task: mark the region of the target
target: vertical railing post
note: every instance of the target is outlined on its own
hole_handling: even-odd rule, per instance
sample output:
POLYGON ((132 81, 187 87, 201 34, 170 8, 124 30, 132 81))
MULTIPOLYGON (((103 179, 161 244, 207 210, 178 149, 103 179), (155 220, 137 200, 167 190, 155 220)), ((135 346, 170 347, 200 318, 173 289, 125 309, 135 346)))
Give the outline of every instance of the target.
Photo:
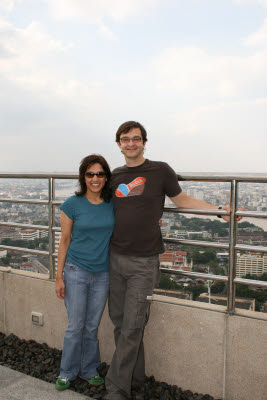
POLYGON ((54 219, 55 221, 54 214, 54 209, 53 202, 55 195, 55 191, 54 178, 50 177, 49 180, 49 230, 48 234, 49 238, 49 279, 54 279, 55 273, 54 269, 53 248, 54 248, 53 241, 53 233, 54 219))
POLYGON ((237 237, 237 223, 235 214, 236 212, 238 200, 238 191, 237 184, 236 180, 231 180, 231 212, 230 219, 229 242, 229 257, 228 280, 228 294, 227 311, 229 314, 233 314, 235 309, 235 286, 234 282, 235 276, 236 253, 235 248, 237 237))

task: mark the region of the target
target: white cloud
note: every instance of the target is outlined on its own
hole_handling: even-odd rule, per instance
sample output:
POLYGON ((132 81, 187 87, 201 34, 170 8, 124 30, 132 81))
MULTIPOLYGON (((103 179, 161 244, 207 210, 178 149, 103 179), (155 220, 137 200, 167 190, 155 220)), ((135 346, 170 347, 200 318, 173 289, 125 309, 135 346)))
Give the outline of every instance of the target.
POLYGON ((262 5, 267 7, 267 0, 234 0, 235 3, 243 5, 241 4, 253 4, 253 5, 257 4, 262 5))
POLYGON ((86 19, 92 22, 97 22, 101 19, 108 17, 114 20, 122 20, 139 12, 146 12, 160 2, 164 1, 166 0, 89 0, 45 0, 49 5, 55 19, 86 19))
POLYGON ((108 39, 115 40, 117 40, 118 39, 116 35, 104 24, 101 22, 99 22, 98 26, 97 33, 104 37, 108 39))
POLYGON ((4 11, 10 11, 12 10, 14 6, 15 0, 1 0, 0 3, 0 12, 1 10, 4 11))
POLYGON ((1 59, 0 66, 1 75, 9 81, 28 88, 43 88, 51 82, 56 82, 58 77, 62 74, 61 68, 64 64, 64 58, 67 54, 71 44, 66 45, 59 41, 54 39, 47 33, 42 25, 37 22, 33 22, 25 28, 17 28, 2 18, 0 18, 0 26, 1 30, 0 45, 4 52, 5 50, 6 57, 1 59), (59 67, 57 58, 61 58, 61 62, 59 67))
POLYGON ((183 112, 178 111, 169 125, 166 123, 165 130, 168 134, 166 143, 163 138, 164 146, 159 133, 156 139, 157 123, 153 126, 153 142, 147 145, 153 149, 153 157, 170 163, 176 171, 221 172, 246 172, 250 173, 266 171, 266 161, 265 148, 267 144, 266 132, 267 120, 266 110, 267 98, 248 101, 246 100, 192 108, 193 109, 183 112))
POLYGON ((26 1, 34 1, 32 0, 0 0, 0 11, 7 12, 11 12, 15 6, 17 4, 22 3, 26 1))
POLYGON ((58 20, 86 20, 97 25, 97 33, 108 39, 114 40, 118 39, 116 35, 103 21, 107 18, 114 21, 120 21, 133 16, 139 13, 148 13, 155 6, 159 3, 167 0, 89 0, 91 1, 83 0, 45 0, 49 6, 53 17, 58 20))
POLYGON ((0 94, 1 126, 0 132, 12 135, 17 134, 18 130, 25 133, 32 129, 31 134, 43 131, 43 127, 51 122, 50 132, 57 130, 60 124, 64 125, 68 120, 67 127, 73 127, 74 121, 83 121, 89 119, 91 113, 96 115, 99 104, 103 97, 108 98, 101 82, 91 82, 81 81, 77 78, 69 50, 71 45, 55 40, 48 34, 40 23, 34 22, 25 28, 20 30, 1 18, 0 23, 1 30, 0 45, 0 80, 1 90, 0 94))
POLYGON ((258 31, 251 34, 244 40, 244 44, 248 46, 252 46, 257 47, 257 46, 261 47, 262 46, 267 48, 267 18, 265 18, 264 21, 263 25, 260 27, 258 31))
POLYGON ((241 96, 245 93, 249 96, 253 95, 259 96, 258 91, 261 92, 262 88, 267 86, 267 78, 266 74, 267 66, 267 52, 264 51, 245 56, 212 55, 199 48, 193 47, 176 48, 165 49, 155 61, 155 77, 159 92, 165 92, 169 91, 189 97, 192 95, 196 97, 197 101, 201 98, 209 99, 216 96, 220 99, 225 98, 233 98, 241 96))

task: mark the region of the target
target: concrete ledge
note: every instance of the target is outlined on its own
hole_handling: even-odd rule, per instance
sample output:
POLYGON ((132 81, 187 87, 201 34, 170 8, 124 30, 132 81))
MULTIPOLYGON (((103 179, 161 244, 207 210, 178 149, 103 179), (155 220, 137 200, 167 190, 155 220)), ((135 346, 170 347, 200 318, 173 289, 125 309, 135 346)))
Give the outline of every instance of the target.
MULTIPOLYGON (((58 391, 55 387, 55 385, 29 376, 8 368, 6 367, 0 366, 0 400, 69 400, 80 400, 85 399, 85 396, 77 393, 70 390, 66 390, 62 392, 58 391)), ((87 396, 86 399, 93 399, 87 396)))

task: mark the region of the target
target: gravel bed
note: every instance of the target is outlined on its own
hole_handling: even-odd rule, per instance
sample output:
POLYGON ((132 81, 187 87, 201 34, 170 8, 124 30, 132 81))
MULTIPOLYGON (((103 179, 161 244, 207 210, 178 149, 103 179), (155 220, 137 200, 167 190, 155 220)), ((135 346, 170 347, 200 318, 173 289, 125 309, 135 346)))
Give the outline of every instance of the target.
MULTIPOLYGON (((51 348, 45 343, 41 344, 31 340, 20 339, 16 336, 12 334, 7 336, 0 332, 0 365, 2 365, 34 377, 54 384, 59 373, 61 356, 61 351, 57 349, 51 348)), ((141 386, 132 387, 132 400, 215 400, 211 395, 194 393, 189 390, 184 391, 178 386, 156 381, 155 378, 152 376, 146 378, 145 383, 141 386)), ((104 384, 97 387, 89 385, 85 380, 78 378, 71 384, 69 389, 96 399, 101 399, 106 393, 104 384)), ((102 363, 99 368, 99 373, 103 378, 107 374, 108 367, 107 363, 102 363)))

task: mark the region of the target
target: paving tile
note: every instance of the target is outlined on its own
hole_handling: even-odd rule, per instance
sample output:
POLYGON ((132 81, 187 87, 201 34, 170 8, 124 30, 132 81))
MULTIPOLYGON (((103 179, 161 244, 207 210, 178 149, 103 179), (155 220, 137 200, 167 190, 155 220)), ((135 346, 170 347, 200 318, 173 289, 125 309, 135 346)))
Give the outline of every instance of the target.
POLYGON ((67 390, 60 392, 56 390, 55 385, 29 376, 13 370, 6 367, 0 366, 0 400, 69 400, 87 400, 92 398, 73 392, 74 391, 67 390))

